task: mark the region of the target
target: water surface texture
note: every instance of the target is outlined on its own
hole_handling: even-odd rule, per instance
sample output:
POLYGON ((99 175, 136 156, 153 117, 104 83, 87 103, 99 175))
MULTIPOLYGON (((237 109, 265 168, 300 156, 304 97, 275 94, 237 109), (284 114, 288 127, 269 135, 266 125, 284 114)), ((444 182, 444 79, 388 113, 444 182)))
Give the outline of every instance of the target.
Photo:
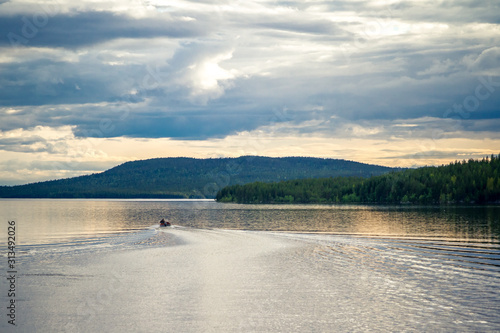
MULTIPOLYGON (((285 332, 422 331, 500 331, 500 276, 499 207, 438 207, 235 205, 208 201, 78 200, 1 200, 0 210, 4 225, 1 242, 5 249, 7 221, 15 219, 18 226, 18 269, 16 285, 16 330, 7 323, 5 315, 0 323, 0 332, 41 332, 285 332), (174 224, 173 228, 157 228, 156 221, 167 216, 174 224)), ((8 305, 6 278, 1 280, 2 309, 8 305)), ((6 275, 6 251, 2 251, 2 269, 6 275)))

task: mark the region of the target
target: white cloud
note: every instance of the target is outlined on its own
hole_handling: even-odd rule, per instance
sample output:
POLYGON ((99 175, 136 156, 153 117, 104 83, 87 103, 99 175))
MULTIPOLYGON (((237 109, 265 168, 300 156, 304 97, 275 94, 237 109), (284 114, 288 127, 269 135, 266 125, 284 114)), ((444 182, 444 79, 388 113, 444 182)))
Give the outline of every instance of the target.
POLYGON ((56 158, 66 157, 75 158, 108 157, 105 153, 98 149, 97 141, 93 138, 81 139, 75 137, 72 126, 53 127, 45 126, 37 126, 30 129, 19 129, 8 131, 0 132, 0 150, 7 151, 30 153, 39 153, 45 156, 50 155, 56 156, 56 158))
POLYGON ((438 60, 434 60, 432 66, 423 71, 417 72, 417 75, 438 75, 447 74, 451 71, 453 70, 456 65, 455 64, 452 60, 448 59, 447 59, 443 61, 438 60))
POLYGON ((471 65, 471 69, 476 71, 481 74, 486 75, 500 75, 500 47, 491 47, 481 52, 481 53, 475 60, 471 65))
POLYGON ((237 70, 233 69, 227 70, 221 67, 219 63, 232 58, 232 52, 220 54, 208 58, 202 59, 195 63, 189 66, 186 75, 187 84, 191 90, 191 93, 194 100, 201 100, 204 105, 208 99, 212 99, 220 97, 224 92, 225 88, 230 86, 230 80, 235 78, 238 72, 237 70))

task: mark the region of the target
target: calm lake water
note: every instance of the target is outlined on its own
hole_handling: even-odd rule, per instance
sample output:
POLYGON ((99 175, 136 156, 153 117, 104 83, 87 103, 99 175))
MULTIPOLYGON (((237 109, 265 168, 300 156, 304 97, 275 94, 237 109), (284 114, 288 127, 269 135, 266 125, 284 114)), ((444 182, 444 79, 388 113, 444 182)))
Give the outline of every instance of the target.
MULTIPOLYGON (((238 332, 423 331, 500 331, 500 207, 331 206, 315 205, 252 205, 222 204, 211 201, 153 200, 0 200, 2 270, 7 273, 7 221, 16 220, 16 250, 18 274, 17 318, 21 331, 51 332, 55 331, 82 332, 102 330, 109 332, 238 332), (157 222, 165 217, 174 223, 174 228, 158 228, 157 222), (165 316, 155 315, 157 308, 164 308, 165 316), (171 282, 158 285, 158 280, 171 282)), ((2 309, 8 304, 6 280, 1 279, 2 309)), ((0 331, 15 331, 4 319, 0 323, 0 331)))
POLYGON ((131 232, 144 229, 158 223, 161 218, 167 218, 175 225, 198 228, 215 228, 272 231, 307 232, 322 232, 336 234, 347 234, 365 236, 408 237, 417 237, 453 240, 497 243, 500 239, 500 206, 480 207, 437 207, 340 205, 336 206, 322 205, 257 205, 223 204, 208 200, 203 201, 181 200, 45 200, 0 200, 0 212, 5 224, 10 220, 17 220, 19 243, 27 245, 63 242, 83 238, 101 237, 116 233, 131 232))

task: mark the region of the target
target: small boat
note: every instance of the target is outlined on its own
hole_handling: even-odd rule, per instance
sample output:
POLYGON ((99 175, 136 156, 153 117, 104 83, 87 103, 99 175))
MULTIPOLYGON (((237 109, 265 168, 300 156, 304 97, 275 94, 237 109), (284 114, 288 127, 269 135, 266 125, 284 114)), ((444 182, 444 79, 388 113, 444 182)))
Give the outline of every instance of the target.
POLYGON ((170 227, 171 225, 172 224, 168 221, 161 221, 160 223, 160 227, 170 227))

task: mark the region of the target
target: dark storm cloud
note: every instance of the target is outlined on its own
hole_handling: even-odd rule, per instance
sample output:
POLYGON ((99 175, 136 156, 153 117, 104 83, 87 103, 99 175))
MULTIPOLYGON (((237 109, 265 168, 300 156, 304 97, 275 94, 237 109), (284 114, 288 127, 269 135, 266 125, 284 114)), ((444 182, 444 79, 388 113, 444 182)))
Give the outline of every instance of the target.
MULTIPOLYGON (((498 48, 492 47, 500 39, 493 33, 461 35, 450 28, 431 28, 427 31, 384 35, 381 30, 372 35, 350 32, 350 28, 380 21, 380 27, 391 30, 390 20, 419 23, 491 22, 493 13, 500 5, 493 2, 481 5, 473 1, 401 3, 390 6, 376 6, 370 1, 314 2, 320 9, 313 9, 308 2, 278 2, 281 10, 262 2, 256 10, 220 11, 207 12, 168 8, 169 12, 148 12, 144 19, 111 12, 88 11, 48 16, 47 22, 35 21, 32 15, 0 16, 1 46, 9 50, 14 33, 28 50, 35 46, 71 52, 86 50, 89 55, 79 55, 75 61, 51 58, 50 54, 18 62, 13 60, 0 63, 0 106, 23 107, 20 112, 0 114, 0 129, 31 128, 35 126, 73 126, 76 137, 166 137, 190 139, 217 138, 278 123, 290 123, 296 132, 313 133, 315 128, 299 125, 314 120, 325 124, 315 130, 334 133, 336 126, 351 122, 387 125, 389 121, 430 117, 448 119, 461 115, 446 112, 456 104, 462 104, 469 95, 474 96, 479 77, 494 73, 500 63, 498 48), (155 36, 179 40, 170 54, 165 45, 123 60, 114 53, 131 50, 104 43, 122 38, 136 39, 142 42, 132 47, 143 48, 155 36), (150 60, 163 52, 169 54, 153 64, 155 74, 151 74, 150 60), (216 78, 217 70, 235 74, 226 80, 216 78), (335 13, 358 13, 342 22, 335 13), (196 73, 207 64, 210 73, 196 73), (216 58, 227 53, 233 55, 225 60, 216 58), (343 43, 351 48, 342 56, 343 43), (336 23, 324 14, 329 10, 336 23), (151 85, 142 84, 154 77, 151 85), (279 111, 287 109, 286 118, 279 111)), ((464 126, 471 130, 488 127, 471 125, 473 120, 498 119, 499 87, 471 111, 464 126)), ((205 4, 230 4, 230 2, 205 1, 205 4)))
POLYGON ((29 46, 75 48, 85 47, 119 38, 149 38, 160 37, 181 38, 205 35, 206 27, 201 26, 195 21, 187 21, 167 14, 139 19, 111 12, 79 12, 71 14, 59 14, 52 16, 45 14, 45 16, 20 15, 8 16, 0 14, 0 46, 29 46))
POLYGON ((77 63, 40 59, 22 63, 10 63, 0 64, 0 71, 2 75, 0 79, 0 105, 6 106, 60 104, 94 103, 104 101, 118 100, 126 89, 130 89, 136 78, 146 72, 145 66, 141 65, 115 66, 104 64, 95 58, 83 59, 77 63))
POLYGON ((261 125, 266 124, 269 118, 268 114, 241 115, 236 113, 210 112, 204 110, 200 112, 176 112, 172 114, 158 112, 153 115, 145 117, 141 117, 137 115, 133 115, 122 121, 112 121, 109 123, 112 130, 108 131, 99 131, 99 122, 97 118, 95 123, 85 124, 79 124, 76 130, 74 131, 76 136, 84 137, 93 136, 97 137, 101 136, 122 136, 142 138, 154 138, 167 137, 190 140, 192 139, 199 140, 210 138, 221 138, 231 134, 235 134, 238 131, 251 130, 261 125))
MULTIPOLYGON (((74 126, 73 133, 78 137, 116 137, 123 136, 141 138, 154 138, 169 137, 178 139, 199 140, 210 138, 220 138, 241 131, 252 130, 262 125, 285 120, 277 118, 271 110, 246 110, 245 115, 236 107, 216 106, 212 109, 202 108, 178 109, 171 111, 156 109, 148 105, 131 109, 129 105, 111 103, 103 105, 91 105, 75 106, 68 108, 64 106, 38 107, 28 107, 24 110, 13 115, 0 115, 0 130, 6 131, 13 128, 20 128, 28 130, 38 126, 58 127, 67 125, 74 126)), ((0 148, 13 151, 14 147, 7 149, 8 145, 14 146, 18 143, 24 151, 32 149, 30 145, 36 143, 35 139, 42 139, 33 137, 28 139, 9 140, 9 139, 0 140, 0 148)), ((38 145, 39 151, 48 148, 38 145)))

